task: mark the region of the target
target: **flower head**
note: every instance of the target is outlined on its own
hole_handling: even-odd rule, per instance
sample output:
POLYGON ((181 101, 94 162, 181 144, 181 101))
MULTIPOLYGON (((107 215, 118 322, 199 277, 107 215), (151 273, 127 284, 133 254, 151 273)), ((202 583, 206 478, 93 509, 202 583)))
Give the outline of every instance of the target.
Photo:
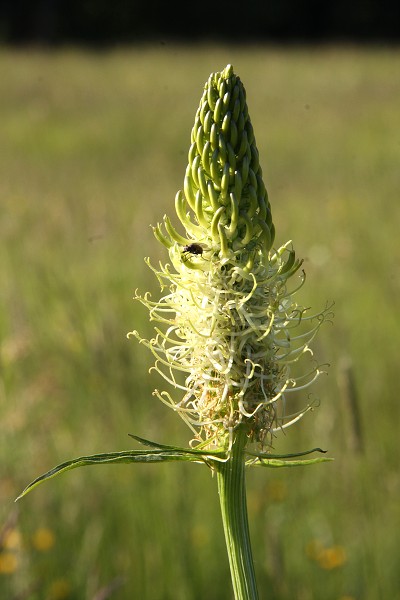
POLYGON ((321 372, 317 365, 302 374, 297 368, 303 356, 312 354, 309 345, 327 315, 327 309, 311 317, 293 299, 295 292, 303 285, 305 277, 290 241, 274 249, 274 230, 269 200, 263 180, 255 138, 248 111, 245 88, 230 64, 222 72, 211 74, 205 86, 193 127, 183 190, 177 193, 175 201, 176 214, 184 229, 184 236, 178 232, 167 216, 154 229, 155 236, 168 250, 171 263, 152 268, 166 294, 154 303, 148 294, 135 297, 148 308, 151 320, 157 323, 155 339, 145 340, 135 331, 131 333, 151 349, 156 359, 154 368, 175 388, 174 397, 167 391, 154 391, 157 396, 180 415, 192 429, 197 439, 223 447, 228 443, 232 433, 239 426, 245 429, 250 439, 266 444, 274 432, 295 422, 309 409, 309 405, 296 414, 286 414, 286 397, 290 392, 309 386, 321 372))

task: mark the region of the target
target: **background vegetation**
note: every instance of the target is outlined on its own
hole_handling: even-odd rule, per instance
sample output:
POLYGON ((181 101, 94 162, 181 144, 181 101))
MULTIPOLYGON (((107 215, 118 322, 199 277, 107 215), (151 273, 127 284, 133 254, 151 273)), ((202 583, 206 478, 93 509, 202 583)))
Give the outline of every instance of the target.
POLYGON ((202 6, 207 18, 201 18, 197 4, 187 3, 183 20, 177 3, 158 0, 147 3, 134 0, 115 0, 111 3, 106 0, 37 0, 33 2, 24 2, 20 0, 2 0, 0 7, 0 41, 13 44, 38 42, 54 45, 73 43, 88 45, 103 45, 163 39, 186 41, 215 40, 227 42, 287 42, 341 40, 364 42, 399 41, 400 33, 398 25, 400 16, 399 5, 396 0, 354 0, 350 3, 345 0, 337 0, 322 4, 314 0, 271 0, 264 2, 249 0, 244 11, 239 5, 232 5, 230 11, 224 3, 205 2, 202 6))
POLYGON ((15 506, 13 500, 30 480, 60 462, 81 455, 132 448, 128 432, 166 443, 187 444, 190 430, 150 394, 161 383, 148 372, 152 357, 125 333, 134 328, 152 335, 145 310, 131 300, 135 288, 159 293, 156 281, 143 262, 144 256, 166 259, 149 226, 172 212, 175 192, 182 187, 191 127, 203 86, 209 74, 231 62, 245 85, 279 243, 293 238, 298 255, 304 257, 308 281, 300 296, 303 304, 316 308, 335 300, 335 325, 323 327, 315 348, 317 359, 332 364, 313 392, 321 399, 320 407, 275 442, 275 452, 296 452, 318 445, 327 449, 335 462, 297 470, 251 470, 248 477, 250 521, 261 599, 284 600, 368 600, 400 598, 398 585, 400 506, 399 502, 398 437, 399 304, 400 54, 394 49, 323 48, 145 46, 100 53, 78 51, 3 50, 0 54, 0 351, 0 597, 9 600, 97 600, 101 598, 157 600, 224 600, 232 597, 215 482, 205 468, 193 465, 111 466, 77 470, 41 487, 15 506), (358 401, 359 413, 349 405, 352 398, 358 401))

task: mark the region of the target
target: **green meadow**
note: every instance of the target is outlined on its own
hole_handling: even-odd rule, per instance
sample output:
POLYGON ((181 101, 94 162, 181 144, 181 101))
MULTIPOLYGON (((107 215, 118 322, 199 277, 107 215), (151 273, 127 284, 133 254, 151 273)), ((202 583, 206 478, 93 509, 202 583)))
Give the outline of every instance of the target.
POLYGON ((230 600, 232 591, 215 480, 205 466, 192 464, 114 465, 78 469, 46 483, 15 504, 14 500, 29 482, 58 463, 83 455, 137 448, 129 433, 167 444, 188 445, 192 432, 151 393, 165 384, 153 371, 151 353, 125 334, 133 329, 150 338, 153 331, 145 309, 132 299, 136 289, 160 295, 158 282, 143 260, 166 261, 166 251, 154 238, 151 227, 168 214, 174 219, 174 198, 183 181, 195 112, 207 77, 231 63, 244 84, 276 230, 277 245, 291 239, 308 275, 297 301, 317 311, 334 301, 334 321, 323 325, 313 346, 316 360, 327 367, 315 386, 302 394, 319 405, 300 422, 274 438, 274 453, 291 453, 322 446, 335 461, 296 469, 254 469, 247 472, 248 502, 253 551, 261 600, 399 600, 400 502, 398 377, 400 364, 400 50, 393 47, 340 47, 180 46, 166 43, 103 51, 25 49, 0 51, 0 598, 6 600, 230 600))

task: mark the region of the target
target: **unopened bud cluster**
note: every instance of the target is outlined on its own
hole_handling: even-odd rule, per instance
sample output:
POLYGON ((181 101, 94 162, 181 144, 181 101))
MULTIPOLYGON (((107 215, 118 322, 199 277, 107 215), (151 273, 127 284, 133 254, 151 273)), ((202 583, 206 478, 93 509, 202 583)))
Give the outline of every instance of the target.
POLYGON ((167 216, 154 229, 155 236, 168 250, 171 263, 153 269, 166 295, 154 303, 148 295, 136 296, 150 311, 150 319, 158 323, 155 339, 145 340, 135 331, 131 333, 151 349, 156 359, 154 368, 176 389, 173 395, 166 391, 154 391, 160 399, 180 414, 195 433, 195 438, 225 447, 238 425, 245 428, 250 439, 266 444, 274 432, 298 420, 310 406, 294 414, 286 414, 285 406, 287 393, 309 386, 318 376, 321 370, 315 365, 303 374, 298 368, 300 360, 311 353, 309 345, 327 314, 326 310, 314 316, 307 316, 305 309, 294 303, 293 294, 304 284, 304 274, 290 242, 277 249, 273 249, 274 233, 270 205, 263 180, 255 138, 248 111, 244 86, 229 64, 222 72, 211 74, 205 86, 193 127, 183 190, 176 193, 175 211, 185 231, 184 235, 179 234, 167 216), (310 325, 306 328, 299 327, 304 321, 310 325), (297 273, 297 281, 290 279, 297 273))

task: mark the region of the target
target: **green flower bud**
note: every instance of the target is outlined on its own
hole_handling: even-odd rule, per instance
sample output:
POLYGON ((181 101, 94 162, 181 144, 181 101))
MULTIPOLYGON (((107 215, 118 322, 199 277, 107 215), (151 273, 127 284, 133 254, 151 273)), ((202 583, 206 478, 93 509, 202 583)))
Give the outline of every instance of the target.
POLYGON ((175 200, 176 214, 185 231, 183 236, 175 229, 168 217, 154 228, 155 236, 168 250, 172 266, 168 264, 153 269, 167 295, 153 303, 147 295, 135 297, 149 309, 150 319, 160 324, 153 339, 144 341, 136 331, 131 332, 154 353, 156 360, 154 368, 181 394, 174 398, 168 391, 154 392, 158 397, 180 415, 191 428, 198 440, 225 447, 239 426, 246 430, 250 439, 267 444, 275 432, 295 422, 310 408, 309 404, 297 414, 286 415, 286 399, 290 392, 309 386, 322 372, 314 364, 303 374, 299 366, 303 358, 312 354, 309 345, 329 313, 328 307, 313 317, 293 300, 294 293, 304 284, 305 277, 290 241, 277 249, 273 249, 274 233, 270 204, 262 176, 258 152, 247 106, 245 89, 229 64, 222 72, 211 74, 205 85, 193 126, 183 189, 177 193, 175 200), (289 280, 300 273, 300 277, 290 290, 289 280))
MULTIPOLYGON (((184 179, 184 189, 179 194, 176 209, 177 215, 187 234, 187 246, 194 240, 212 250, 213 255, 224 260, 236 255, 241 261, 246 254, 246 262, 257 246, 261 247, 266 257, 274 241, 274 229, 267 192, 263 181, 258 152, 246 102, 246 93, 240 78, 234 74, 232 65, 228 65, 221 73, 211 74, 205 85, 191 134, 191 144, 188 155, 188 164, 184 179)), ((171 243, 177 239, 175 231, 166 227, 171 243)), ((198 264, 190 260, 186 266, 197 268, 198 264)), ((161 225, 157 229, 158 240, 162 237, 161 225)), ((167 237, 163 242, 167 247, 171 246, 167 237)))

